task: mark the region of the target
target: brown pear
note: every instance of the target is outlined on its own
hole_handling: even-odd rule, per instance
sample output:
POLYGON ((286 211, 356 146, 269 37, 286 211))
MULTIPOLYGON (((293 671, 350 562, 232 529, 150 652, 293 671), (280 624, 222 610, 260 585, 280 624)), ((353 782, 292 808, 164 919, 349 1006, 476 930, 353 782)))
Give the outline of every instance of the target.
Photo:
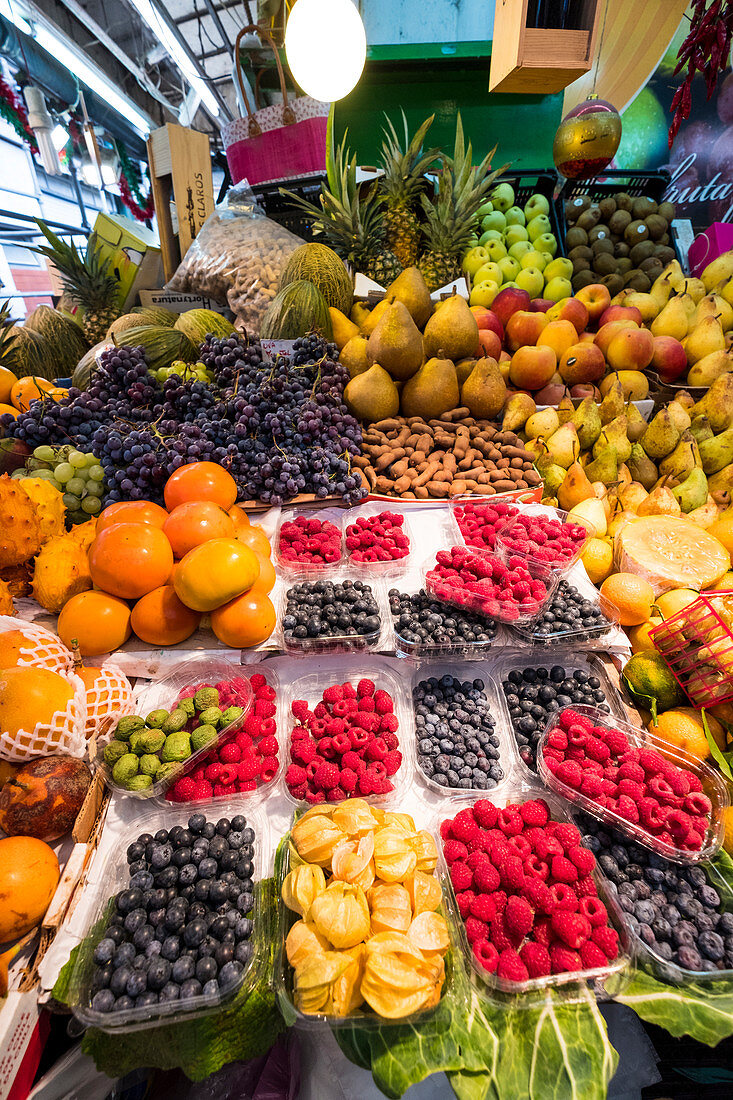
POLYGON ((362 321, 357 321, 362 331, 366 336, 370 336, 381 318, 391 304, 391 300, 387 297, 382 300, 370 311, 365 315, 362 321))
POLYGON ((339 355, 339 360, 348 370, 350 378, 353 378, 369 369, 370 364, 367 358, 367 340, 365 336, 357 335, 348 341, 339 355))
POLYGON ((437 418, 458 406, 459 398, 459 390, 455 366, 453 362, 444 356, 430 358, 404 385, 401 394, 401 404, 402 412, 405 417, 419 416, 426 420, 437 418))
POLYGON ((433 305, 428 287, 419 269, 415 266, 404 269, 399 275, 389 286, 387 292, 389 296, 405 305, 417 326, 422 330, 432 312, 433 305))
POLYGON ((471 373, 477 361, 474 357, 470 357, 460 360, 455 364, 459 386, 462 386, 471 373))
POLYGON ((455 362, 461 359, 474 355, 479 345, 477 322, 465 299, 454 294, 442 304, 440 309, 430 317, 424 331, 424 344, 426 356, 431 357, 442 354, 455 362))
POLYGON ((584 500, 593 498, 595 494, 592 485, 580 463, 575 461, 567 470, 564 480, 557 490, 557 499, 561 508, 568 511, 584 500))
POLYGON ((378 363, 396 380, 405 380, 413 376, 423 363, 423 348, 422 337, 405 305, 395 300, 384 312, 370 336, 367 345, 367 357, 370 363, 378 363))
POLYGON ((473 370, 461 389, 460 398, 461 405, 467 407, 474 418, 490 420, 495 418, 502 410, 506 397, 506 385, 495 358, 485 357, 478 360, 473 370))
POLYGON ((400 397, 394 383, 388 373, 379 364, 374 364, 365 372, 358 375, 347 384, 344 390, 344 399, 349 409, 358 420, 371 423, 394 416, 399 410, 400 397))

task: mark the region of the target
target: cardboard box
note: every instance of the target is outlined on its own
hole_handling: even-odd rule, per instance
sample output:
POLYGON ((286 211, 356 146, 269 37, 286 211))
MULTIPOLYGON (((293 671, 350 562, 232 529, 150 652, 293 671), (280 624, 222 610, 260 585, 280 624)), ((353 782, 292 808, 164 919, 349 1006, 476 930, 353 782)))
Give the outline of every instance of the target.
POLYGON ((156 233, 124 216, 99 213, 95 221, 94 228, 98 238, 102 258, 107 260, 110 271, 118 277, 121 287, 121 301, 124 312, 136 302, 140 290, 159 286, 163 280, 161 253, 156 233))
POLYGON ((696 237, 689 248, 688 259, 691 276, 698 277, 704 268, 723 253, 733 248, 733 225, 726 223, 714 222, 710 227, 696 237))
POLYGON ((162 289, 147 289, 141 291, 139 296, 141 305, 148 308, 161 307, 176 313, 182 313, 192 309, 207 309, 217 312, 231 320, 233 315, 229 308, 216 300, 202 295, 190 294, 162 289))

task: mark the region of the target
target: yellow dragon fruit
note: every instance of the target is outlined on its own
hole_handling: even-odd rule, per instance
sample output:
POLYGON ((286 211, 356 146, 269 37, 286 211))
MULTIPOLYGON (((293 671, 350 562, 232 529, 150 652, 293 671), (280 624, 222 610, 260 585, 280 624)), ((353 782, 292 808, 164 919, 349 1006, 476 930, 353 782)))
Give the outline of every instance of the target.
POLYGON ((44 544, 35 561, 33 577, 33 595, 37 602, 47 610, 58 613, 72 596, 92 588, 92 581, 89 569, 87 550, 70 536, 52 538, 44 544))
POLYGON ((74 525, 68 535, 69 538, 73 540, 87 550, 96 537, 97 518, 91 518, 83 523, 74 525))
POLYGON ((40 524, 42 543, 54 537, 62 537, 65 533, 65 510, 62 494, 48 480, 30 477, 19 479, 19 485, 29 498, 35 507, 36 515, 40 524))
POLYGON ((0 568, 17 566, 26 562, 40 550, 42 540, 41 525, 35 508, 30 498, 20 486, 20 481, 3 474, 0 478, 0 568))

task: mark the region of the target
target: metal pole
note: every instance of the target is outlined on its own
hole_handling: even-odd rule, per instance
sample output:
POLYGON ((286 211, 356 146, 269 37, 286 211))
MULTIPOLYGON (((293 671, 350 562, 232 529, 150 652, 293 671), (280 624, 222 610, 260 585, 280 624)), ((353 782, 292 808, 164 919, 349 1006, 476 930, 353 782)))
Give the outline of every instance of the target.
POLYGON ((204 0, 208 12, 225 46, 233 60, 234 54, 234 50, 231 42, 225 30, 217 10, 216 9, 213 0, 204 0))
POLYGON ((157 0, 151 0, 151 5, 158 16, 174 36, 191 63, 200 79, 208 85, 219 106, 224 121, 232 121, 233 117, 225 101, 211 81, 196 57, 190 49, 185 39, 163 5, 157 0))
POLYGON ((69 168, 76 199, 81 213, 82 225, 85 229, 90 230, 91 226, 88 220, 81 190, 79 183, 75 165, 72 157, 69 157, 69 168))

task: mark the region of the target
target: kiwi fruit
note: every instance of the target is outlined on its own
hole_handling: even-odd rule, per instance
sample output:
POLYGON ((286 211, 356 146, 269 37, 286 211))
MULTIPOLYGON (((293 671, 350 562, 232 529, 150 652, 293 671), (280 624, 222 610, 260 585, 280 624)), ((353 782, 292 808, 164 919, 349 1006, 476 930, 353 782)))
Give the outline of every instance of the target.
POLYGON ((649 232, 645 223, 640 220, 633 220, 628 225, 624 233, 624 237, 627 243, 632 246, 642 241, 647 240, 649 236, 649 232))
POLYGON ((674 204, 670 202, 663 202, 659 204, 656 212, 669 223, 675 218, 676 212, 674 204))
POLYGON ((614 254, 617 258, 628 257, 630 252, 628 244, 622 240, 614 243, 614 254))
POLYGON ((630 289, 641 292, 648 292, 651 286, 651 280, 644 272, 639 269, 633 269, 623 277, 623 285, 630 289))
POLYGON ((624 281, 622 276, 617 273, 604 276, 601 280, 602 284, 607 287, 612 298, 623 289, 624 281))
POLYGON ((600 276, 617 273, 617 261, 613 256, 606 253, 601 253, 596 255, 593 261, 593 270, 600 276))
POLYGON ((663 265, 666 265, 675 259, 675 252, 671 247, 659 244, 655 247, 653 255, 660 260, 663 265))
POLYGON ((566 238, 566 246, 569 251, 578 246, 587 245, 588 241, 588 235, 585 229, 578 226, 574 226, 567 231, 566 238))
POLYGON ((576 223, 581 228, 589 232, 600 222, 601 216, 599 208, 595 206, 587 209, 581 214, 576 223))
POLYGON ((580 245, 575 247, 568 252, 568 257, 572 262, 577 258, 585 258, 589 260, 592 258, 593 252, 587 245, 580 245))
POLYGON ((655 247, 654 242, 648 241, 640 241, 631 248, 630 255, 634 267, 639 267, 642 261, 654 255, 655 251, 655 247))
POLYGON ((573 274, 583 270, 589 270, 591 267, 591 260, 585 257, 578 257, 572 261, 573 267, 573 274))
POLYGON ((613 215, 608 222, 610 231, 614 234, 623 235, 626 228, 632 219, 630 213, 625 210, 617 210, 613 215))
POLYGON ((588 237, 589 243, 592 245, 595 241, 609 239, 609 234, 608 227, 604 224, 599 224, 589 231, 588 237))
POLYGON ((656 202, 646 196, 642 196, 634 199, 632 206, 632 217, 637 220, 643 220, 650 215, 656 213, 658 208, 656 202))
POLYGON ((658 258, 652 256, 642 261, 639 267, 653 282, 662 272, 664 266, 658 258))
POLYGON ((590 207, 591 203, 590 197, 586 195, 581 195, 566 201, 564 209, 565 215, 568 222, 575 223, 581 214, 590 207))
POLYGON ((571 282, 574 292, 584 287, 594 283, 598 280, 592 271, 588 270, 583 270, 573 275, 571 282))
POLYGON ((616 269, 618 273, 623 275, 632 270, 634 266, 630 258, 627 256, 625 257, 621 257, 616 260, 616 269))
POLYGON ((631 212, 633 205, 633 200, 631 196, 624 192, 620 192, 615 195, 616 205, 617 210, 623 210, 631 212))
POLYGON ((614 246, 609 237, 599 237, 591 244, 591 250, 593 255, 604 252, 613 255, 614 246))
POLYGON ((602 219, 607 223, 616 211, 617 207, 616 201, 613 196, 607 196, 599 202, 598 206, 601 213, 602 219))
POLYGON ((670 245, 670 237, 669 233, 665 233, 659 238, 659 243, 663 245, 670 245))
POLYGON ((667 232, 667 223, 664 218, 657 214, 653 214, 644 219, 651 239, 656 241, 661 239, 667 232))

